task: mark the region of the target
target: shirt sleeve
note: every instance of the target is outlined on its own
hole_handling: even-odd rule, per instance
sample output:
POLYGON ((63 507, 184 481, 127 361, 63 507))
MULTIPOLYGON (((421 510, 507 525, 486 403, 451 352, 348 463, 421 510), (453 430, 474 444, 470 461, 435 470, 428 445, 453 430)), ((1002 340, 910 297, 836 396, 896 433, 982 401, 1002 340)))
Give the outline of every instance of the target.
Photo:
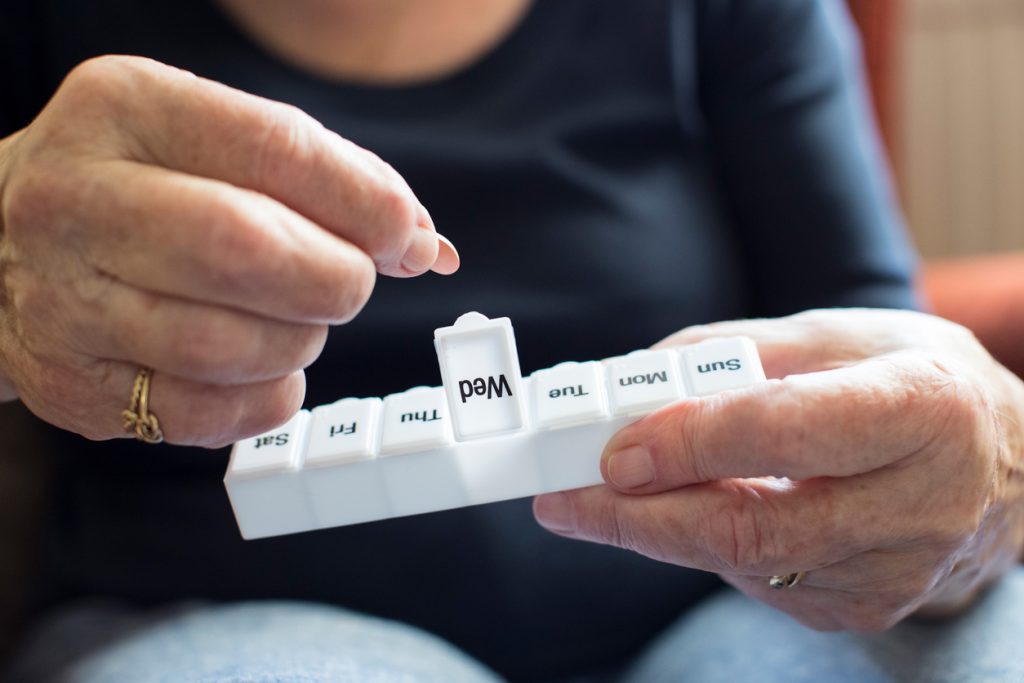
POLYGON ((815 307, 846 306, 918 308, 912 284, 917 263, 892 192, 888 170, 869 108, 860 65, 859 43, 844 6, 836 0, 706 0, 697 4, 698 92, 717 171, 734 221, 749 282, 753 315, 774 316, 815 307))

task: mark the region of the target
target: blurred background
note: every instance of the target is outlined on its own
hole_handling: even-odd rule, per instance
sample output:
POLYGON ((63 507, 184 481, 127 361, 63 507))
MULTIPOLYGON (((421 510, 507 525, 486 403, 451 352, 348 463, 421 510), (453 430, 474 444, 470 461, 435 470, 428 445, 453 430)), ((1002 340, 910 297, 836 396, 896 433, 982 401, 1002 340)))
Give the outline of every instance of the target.
POLYGON ((1024 248, 1024 0, 849 0, 864 36, 866 56, 881 127, 889 148, 904 207, 918 246, 926 257, 937 258, 1024 248))
POLYGON ((920 288, 935 312, 969 327, 1000 361, 1024 377, 1024 0, 847 0, 863 36, 864 57, 877 116, 909 227, 925 261, 920 288))

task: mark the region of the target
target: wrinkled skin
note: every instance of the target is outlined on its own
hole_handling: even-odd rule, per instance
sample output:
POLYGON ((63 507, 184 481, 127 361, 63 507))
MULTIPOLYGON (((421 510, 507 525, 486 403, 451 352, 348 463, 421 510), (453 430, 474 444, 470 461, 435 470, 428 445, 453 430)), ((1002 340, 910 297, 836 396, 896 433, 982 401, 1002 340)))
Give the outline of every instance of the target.
POLYGON ((712 336, 747 335, 756 340, 770 381, 753 387, 675 403, 621 430, 608 444, 600 463, 607 485, 536 498, 534 509, 539 522, 563 536, 623 547, 665 562, 716 572, 741 591, 786 612, 815 629, 884 630, 912 613, 937 616, 956 612, 1020 558, 1024 535, 1024 385, 993 360, 967 330, 941 319, 913 312, 862 310, 812 311, 784 319, 731 322, 685 329, 660 343, 659 347, 693 343, 712 336), (807 571, 801 584, 785 591, 769 588, 766 577, 807 571))
POLYGON ((403 179, 381 159, 334 134, 294 107, 252 96, 147 59, 103 56, 74 69, 33 124, 0 143, 0 399, 19 398, 41 418, 94 440, 126 436, 119 413, 127 406, 140 365, 155 369, 149 401, 169 443, 220 446, 279 425, 300 407, 305 387, 304 369, 320 355, 330 325, 351 321, 371 295, 377 273, 398 277, 416 276, 430 269, 447 275, 458 267, 458 257, 403 179))

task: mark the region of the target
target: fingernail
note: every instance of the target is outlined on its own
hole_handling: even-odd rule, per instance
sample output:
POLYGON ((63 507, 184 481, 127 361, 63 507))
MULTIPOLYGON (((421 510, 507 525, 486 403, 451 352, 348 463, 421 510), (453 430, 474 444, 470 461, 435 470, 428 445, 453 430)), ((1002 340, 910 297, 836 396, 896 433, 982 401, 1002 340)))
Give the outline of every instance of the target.
POLYGON ((401 261, 401 266, 406 270, 415 273, 420 273, 432 267, 437 260, 439 252, 438 234, 431 229, 418 227, 414 229, 411 243, 401 261))
POLYGON ((551 531, 562 533, 573 533, 576 529, 576 519, 574 507, 569 496, 564 493, 552 493, 539 496, 535 499, 534 508, 535 516, 540 524, 551 531))
POLYGON ((646 485, 652 482, 655 477, 655 472, 653 462, 647 449, 640 446, 633 446, 621 451, 616 452, 610 456, 607 465, 608 478, 613 485, 621 489, 631 489, 646 485))
POLYGON ((435 272, 442 275, 450 275, 457 271, 460 265, 460 258, 458 252, 452 242, 438 232, 437 237, 439 245, 439 250, 437 259, 431 268, 435 272))

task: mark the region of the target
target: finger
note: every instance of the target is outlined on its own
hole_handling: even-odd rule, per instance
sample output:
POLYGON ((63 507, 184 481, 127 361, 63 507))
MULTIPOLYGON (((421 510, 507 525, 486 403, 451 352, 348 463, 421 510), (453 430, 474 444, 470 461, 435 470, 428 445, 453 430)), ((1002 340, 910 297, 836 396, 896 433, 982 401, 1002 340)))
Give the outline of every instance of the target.
POLYGON ((722 575, 723 580, 750 597, 789 615, 805 626, 820 631, 832 631, 851 630, 862 632, 876 632, 886 630, 908 616, 916 609, 915 605, 903 603, 892 597, 873 593, 865 594, 821 588, 807 584, 807 578, 792 589, 776 589, 768 586, 768 577, 722 575))
POLYGON ((294 415, 301 407, 305 391, 305 373, 300 370, 285 377, 245 385, 227 386, 207 384, 181 379, 165 373, 154 375, 151 387, 150 408, 159 415, 166 440, 171 444, 223 447, 244 438, 263 433, 284 423, 294 415))
MULTIPOLYGON (((539 522, 550 531, 568 537, 622 547, 661 561, 717 573, 769 575, 819 568, 875 546, 889 526, 846 524, 856 504, 874 496, 839 496, 834 485, 823 482, 791 482, 775 480, 724 480, 648 496, 625 496, 603 486, 541 496, 535 500, 534 511, 539 522)), ((878 512, 873 509, 860 518, 867 522, 873 521, 878 512)))
POLYGON ((724 322, 688 327, 656 343, 652 348, 659 349, 695 344, 710 339, 721 337, 746 336, 755 342, 767 378, 774 379, 789 375, 820 370, 833 358, 830 346, 821 343, 813 344, 801 326, 782 322, 789 319, 772 319, 768 320, 749 320, 724 322), (828 353, 824 359, 822 353, 828 353))
MULTIPOLYGON (((287 421, 301 406, 305 390, 305 375, 301 370, 285 377, 251 384, 228 386, 195 382, 159 372, 153 374, 148 403, 150 412, 157 417, 166 441, 171 444, 222 447, 256 434, 263 433, 287 421)), ((50 362, 33 370, 34 384, 23 383, 22 399, 32 411, 46 421, 94 440, 103 440, 130 436, 124 429, 121 412, 129 407, 134 381, 139 371, 139 366, 113 361, 98 361, 88 364, 50 362)))
POLYGON ((861 601, 884 607, 884 612, 906 614, 925 605, 939 613, 950 608, 961 607, 986 582, 978 581, 979 568, 961 562, 963 555, 950 545, 933 542, 910 544, 902 543, 897 546, 872 550, 807 574, 803 582, 811 586, 855 596, 861 601))
POLYGON ((800 482, 775 479, 722 480, 648 496, 627 496, 603 486, 538 497, 533 508, 540 524, 563 536, 623 547, 661 561, 730 575, 763 577, 806 571, 811 586, 854 592, 870 587, 874 577, 891 580, 891 586, 903 595, 921 590, 922 570, 933 570, 939 575, 948 569, 945 564, 977 533, 970 503, 933 495, 940 481, 950 475, 926 466, 892 468, 845 479, 823 478, 800 482), (881 558, 872 569, 871 558, 881 558), (841 568, 849 560, 849 572, 841 568))
POLYGON ((913 612, 933 594, 938 584, 949 572, 931 571, 933 558, 902 551, 882 551, 874 550, 846 559, 829 566, 807 572, 798 585, 790 589, 776 589, 769 586, 769 577, 744 575, 722 575, 724 580, 749 596, 788 613, 807 625, 822 630, 881 631, 889 628, 913 612))
MULTIPOLYGON (((777 319, 759 319, 718 322, 686 328, 655 344, 653 348, 664 348, 697 343, 714 337, 745 336, 755 340, 768 378, 781 378, 791 374, 805 373, 838 368, 874 355, 880 355, 893 350, 890 340, 878 333, 878 316, 885 316, 889 312, 871 311, 875 325, 865 325, 860 317, 848 309, 839 313, 829 310, 809 311, 777 319)), ((896 315, 907 315, 904 311, 896 315)))
MULTIPOLYGON (((135 114, 122 122, 134 139, 138 159, 187 173, 213 178, 268 195, 329 230, 345 237, 370 255, 382 273, 401 276, 421 273, 434 265, 438 255, 437 235, 432 222, 403 178, 379 158, 327 129, 297 108, 248 94, 150 60, 117 58, 100 61, 93 69, 108 89, 112 80, 143 96, 134 101, 135 114)), ((88 67, 82 70, 88 82, 91 74, 88 67)))
POLYGON ((286 321, 310 323, 336 323, 348 321, 359 312, 371 293, 375 277, 373 264, 359 248, 318 228, 305 218, 270 198, 215 181, 131 162, 111 161, 89 164, 79 176, 60 181, 75 200, 64 220, 90 226, 88 240, 78 240, 89 262, 104 273, 138 288, 201 302, 208 302, 286 321))
POLYGON ((625 495, 603 486, 538 497, 534 510, 539 522, 554 533, 630 549, 657 560, 720 573, 761 576, 818 570, 869 551, 886 551, 909 547, 951 555, 977 528, 970 523, 971 504, 933 495, 937 485, 949 474, 924 466, 892 468, 845 479, 823 478, 797 482, 784 479, 726 479, 645 496, 625 495))
POLYGON ((958 405, 961 382, 927 357, 905 352, 834 370, 788 377, 702 399, 687 399, 666 407, 620 430, 607 444, 600 465, 606 482, 623 492, 646 494, 722 478, 771 476, 804 479, 823 476, 842 477, 875 470, 923 451, 947 426, 950 410, 958 405))
POLYGON ((939 583, 951 573, 955 559, 948 553, 948 549, 929 544, 918 547, 901 544, 897 546, 873 549, 808 573, 801 583, 824 589, 868 595, 877 595, 893 601, 910 602, 919 599, 933 591, 939 583))
POLYGON ((208 384, 246 384, 284 377, 308 366, 320 355, 327 337, 327 326, 288 323, 216 306, 210 306, 140 291, 115 281, 108 284, 104 295, 85 311, 82 307, 68 306, 71 318, 58 328, 65 344, 81 354, 141 365, 185 379, 208 384))

